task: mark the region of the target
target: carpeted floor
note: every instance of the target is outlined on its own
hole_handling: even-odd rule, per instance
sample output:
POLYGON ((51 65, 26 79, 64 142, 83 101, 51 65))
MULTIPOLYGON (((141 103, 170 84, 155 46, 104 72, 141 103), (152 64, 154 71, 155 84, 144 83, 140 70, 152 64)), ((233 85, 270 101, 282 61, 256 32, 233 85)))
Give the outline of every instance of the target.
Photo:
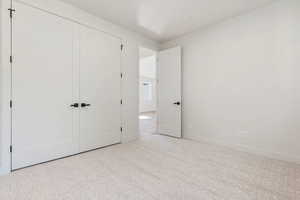
POLYGON ((139 200, 300 200, 300 165, 283 162, 232 150, 228 148, 185 140, 181 140, 157 135, 148 135, 135 142, 118 145, 84 154, 21 170, 0 178, 0 200, 7 200, 139 200))

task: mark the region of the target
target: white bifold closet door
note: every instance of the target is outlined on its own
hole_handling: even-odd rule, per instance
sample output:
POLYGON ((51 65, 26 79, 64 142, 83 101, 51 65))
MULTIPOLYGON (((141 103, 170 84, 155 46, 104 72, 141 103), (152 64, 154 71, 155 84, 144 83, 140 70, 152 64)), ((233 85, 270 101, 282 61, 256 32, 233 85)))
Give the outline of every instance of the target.
POLYGON ((73 72, 75 68, 73 56, 74 56, 74 32, 76 25, 58 17, 28 6, 18 3, 14 3, 14 8, 19 12, 14 16, 13 23, 13 54, 14 58, 12 68, 12 97, 13 101, 12 120, 12 144, 13 148, 12 157, 12 169, 16 169, 58 158, 70 155, 76 153, 78 148, 78 136, 73 126, 73 116, 77 111, 69 106, 76 100, 73 88, 74 84, 74 77, 73 72))
POLYGON ((120 93, 120 39, 86 27, 33 7, 13 1, 13 7, 17 10, 13 19, 13 39, 12 90, 13 105, 12 110, 12 166, 13 170, 56 159, 120 142, 120 93), (77 102, 79 107, 70 107, 77 102))
POLYGON ((120 67, 121 54, 120 47, 120 40, 107 34, 102 33, 96 30, 90 29, 82 26, 80 29, 80 101, 83 105, 80 111, 80 151, 82 152, 120 142, 120 137, 121 117, 120 113, 121 107, 121 82, 120 76, 121 72, 120 67))

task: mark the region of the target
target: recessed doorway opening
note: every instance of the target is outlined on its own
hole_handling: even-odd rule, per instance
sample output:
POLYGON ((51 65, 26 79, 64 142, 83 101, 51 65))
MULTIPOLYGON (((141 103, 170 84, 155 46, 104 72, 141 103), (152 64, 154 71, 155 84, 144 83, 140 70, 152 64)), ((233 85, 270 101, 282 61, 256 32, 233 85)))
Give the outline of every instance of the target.
POLYGON ((142 48, 142 47, 138 50, 140 51, 139 64, 139 118, 140 134, 143 135, 153 134, 157 132, 157 53, 150 49, 142 48))

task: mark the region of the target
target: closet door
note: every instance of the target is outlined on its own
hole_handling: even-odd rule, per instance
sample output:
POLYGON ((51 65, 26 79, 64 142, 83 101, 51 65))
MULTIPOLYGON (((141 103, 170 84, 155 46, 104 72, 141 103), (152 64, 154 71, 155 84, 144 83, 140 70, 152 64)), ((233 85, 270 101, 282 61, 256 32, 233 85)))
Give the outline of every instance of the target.
POLYGON ((12 97, 13 101, 12 120, 12 143, 13 147, 12 158, 12 169, 16 169, 40 163, 73 154, 78 152, 78 135, 73 121, 78 110, 69 106, 75 102, 77 93, 74 83, 74 78, 73 74, 76 74, 73 57, 75 44, 74 35, 75 25, 68 21, 43 11, 20 3, 14 2, 13 6, 18 12, 14 14, 13 25, 13 54, 14 58, 12 68, 12 97))
POLYGON ((96 30, 81 26, 80 29, 80 100, 81 104, 80 115, 80 151, 82 152, 110 145, 120 143, 121 137, 120 127, 121 123, 120 115, 121 106, 120 102, 121 98, 121 92, 120 61, 121 51, 120 49, 121 41, 114 37, 96 30))

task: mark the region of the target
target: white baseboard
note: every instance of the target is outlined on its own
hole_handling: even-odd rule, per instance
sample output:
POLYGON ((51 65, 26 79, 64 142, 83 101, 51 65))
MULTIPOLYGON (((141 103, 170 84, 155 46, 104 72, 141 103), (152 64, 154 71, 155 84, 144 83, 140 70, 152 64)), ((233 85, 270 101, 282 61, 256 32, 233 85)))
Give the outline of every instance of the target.
POLYGON ((256 148, 257 147, 252 147, 244 145, 238 144, 234 144, 221 141, 218 141, 201 137, 196 138, 198 139, 188 138, 184 138, 186 139, 195 140, 201 142, 213 144, 226 147, 229 148, 239 151, 245 152, 257 155, 266 157, 271 159, 289 162, 291 163, 300 164, 300 156, 289 155, 282 153, 276 152, 272 152, 256 148))

